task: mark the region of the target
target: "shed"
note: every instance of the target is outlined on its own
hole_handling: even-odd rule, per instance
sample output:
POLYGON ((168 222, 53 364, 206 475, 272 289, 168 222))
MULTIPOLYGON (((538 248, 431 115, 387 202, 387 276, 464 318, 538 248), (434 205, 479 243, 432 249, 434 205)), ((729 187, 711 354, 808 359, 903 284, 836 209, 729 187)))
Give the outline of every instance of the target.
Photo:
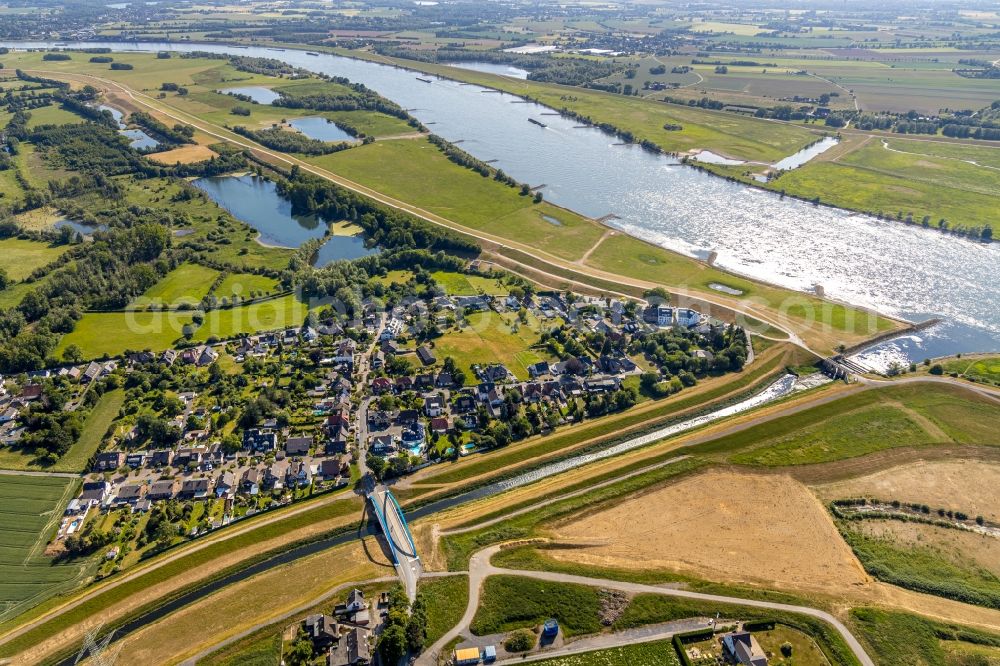
POLYGON ((480 653, 478 648, 470 647, 470 648, 455 649, 454 662, 456 666, 471 665, 480 663, 480 653))
POLYGON ((543 626, 543 635, 549 637, 554 636, 558 634, 559 628, 558 622, 555 618, 551 618, 546 620, 543 626))

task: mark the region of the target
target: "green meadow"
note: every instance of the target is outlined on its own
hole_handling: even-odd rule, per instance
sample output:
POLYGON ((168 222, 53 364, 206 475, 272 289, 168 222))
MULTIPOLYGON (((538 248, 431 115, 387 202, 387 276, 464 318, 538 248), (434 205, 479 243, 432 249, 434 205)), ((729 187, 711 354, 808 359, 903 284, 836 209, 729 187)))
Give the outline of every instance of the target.
POLYGON ((155 285, 133 303, 132 307, 139 308, 149 305, 167 306, 190 305, 198 304, 208 293, 219 273, 213 269, 196 264, 186 263, 171 271, 155 285))
POLYGON ((48 265, 68 250, 70 246, 56 246, 45 243, 15 238, 0 239, 0 267, 5 270, 9 278, 20 281, 29 276, 34 270, 48 265))

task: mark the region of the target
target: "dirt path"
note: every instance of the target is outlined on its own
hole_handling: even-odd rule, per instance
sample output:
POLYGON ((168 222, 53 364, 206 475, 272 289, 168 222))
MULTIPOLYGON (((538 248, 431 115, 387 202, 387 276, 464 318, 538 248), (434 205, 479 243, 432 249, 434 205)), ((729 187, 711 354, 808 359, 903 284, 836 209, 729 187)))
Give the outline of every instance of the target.
POLYGON ((609 237, 615 235, 615 231, 611 229, 607 229, 604 233, 581 257, 576 263, 584 267, 591 254, 609 237))

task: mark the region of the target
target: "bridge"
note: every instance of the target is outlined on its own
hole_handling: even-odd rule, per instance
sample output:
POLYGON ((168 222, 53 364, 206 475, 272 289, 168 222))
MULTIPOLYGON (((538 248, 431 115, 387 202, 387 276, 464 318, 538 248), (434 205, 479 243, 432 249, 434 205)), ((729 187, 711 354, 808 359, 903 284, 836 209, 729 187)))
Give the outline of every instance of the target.
POLYGON ((411 602, 415 599, 417 582, 422 572, 422 567, 413 538, 401 508, 392 493, 382 485, 374 487, 367 495, 388 545, 391 558, 401 581, 411 602))

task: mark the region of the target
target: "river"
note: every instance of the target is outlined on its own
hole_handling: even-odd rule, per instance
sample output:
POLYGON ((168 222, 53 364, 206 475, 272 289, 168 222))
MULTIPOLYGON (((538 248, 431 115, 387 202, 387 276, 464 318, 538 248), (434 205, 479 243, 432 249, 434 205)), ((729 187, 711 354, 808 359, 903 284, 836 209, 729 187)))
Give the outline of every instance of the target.
MULTIPOLYGON (((169 51, 197 50, 275 58, 312 71, 342 76, 363 84, 404 106, 441 136, 452 141, 463 140, 462 148, 480 159, 489 160, 519 181, 544 185, 546 199, 594 218, 615 214, 611 226, 680 253, 704 259, 714 250, 719 268, 797 290, 810 291, 820 284, 828 297, 918 322, 939 316, 943 323, 912 338, 890 343, 912 359, 958 352, 1000 350, 1000 292, 995 285, 1000 274, 1000 242, 988 245, 947 236, 933 230, 801 202, 679 166, 677 160, 624 145, 596 128, 576 129, 577 121, 546 115, 543 128, 528 122, 552 111, 536 104, 516 103, 514 96, 486 92, 480 87, 424 75, 432 84, 418 80, 413 71, 325 54, 310 56, 303 51, 187 44, 106 42, 73 44, 77 47, 106 46, 118 50, 169 51)), ((6 45, 29 48, 53 47, 53 43, 29 42, 6 45)))

